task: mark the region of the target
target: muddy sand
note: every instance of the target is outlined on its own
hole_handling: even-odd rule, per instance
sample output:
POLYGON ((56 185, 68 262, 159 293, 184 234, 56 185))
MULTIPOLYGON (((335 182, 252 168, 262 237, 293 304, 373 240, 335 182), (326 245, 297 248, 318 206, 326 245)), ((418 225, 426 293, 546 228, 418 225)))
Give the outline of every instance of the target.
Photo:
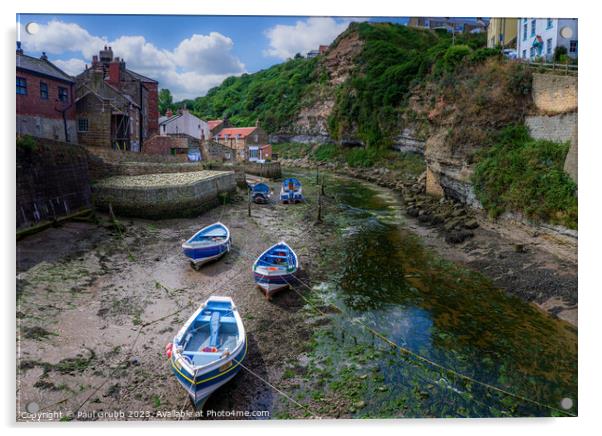
POLYGON ((268 302, 254 284, 251 269, 254 258, 270 245, 284 239, 296 247, 305 276, 310 274, 312 265, 308 256, 312 241, 308 234, 296 228, 295 222, 307 207, 253 206, 252 217, 247 217, 247 203, 240 197, 232 203, 212 210, 197 218, 156 221, 126 220, 124 236, 107 226, 70 222, 59 228, 51 228, 18 242, 17 359, 17 415, 38 408, 40 412, 63 412, 64 419, 99 419, 117 410, 125 413, 120 419, 148 419, 177 418, 176 411, 193 411, 187 395, 172 375, 163 349, 183 323, 206 298, 212 294, 230 296, 238 306, 248 334, 248 353, 245 364, 252 373, 245 370, 207 401, 205 410, 273 411, 279 394, 259 379, 278 380, 283 361, 299 354, 310 336, 300 313, 304 301, 295 292, 281 292, 268 302), (234 249, 221 260, 194 271, 181 252, 180 244, 200 228, 220 219, 231 228, 234 249))

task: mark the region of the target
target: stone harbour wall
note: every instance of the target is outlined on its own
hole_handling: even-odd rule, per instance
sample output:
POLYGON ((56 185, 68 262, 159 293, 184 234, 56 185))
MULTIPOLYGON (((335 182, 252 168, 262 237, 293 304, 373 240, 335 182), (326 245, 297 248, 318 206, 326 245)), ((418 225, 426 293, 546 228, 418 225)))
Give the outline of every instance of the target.
POLYGON ((16 229, 29 227, 42 221, 55 219, 91 207, 91 192, 86 149, 78 145, 38 138, 32 146, 17 146, 16 153, 16 229))
POLYGON ((99 209, 107 210, 110 203, 116 215, 153 219, 157 219, 195 216, 221 203, 223 197, 236 191, 236 181, 234 172, 210 171, 200 171, 195 173, 133 176, 117 176, 106 179, 93 186, 93 195, 94 203, 99 209))

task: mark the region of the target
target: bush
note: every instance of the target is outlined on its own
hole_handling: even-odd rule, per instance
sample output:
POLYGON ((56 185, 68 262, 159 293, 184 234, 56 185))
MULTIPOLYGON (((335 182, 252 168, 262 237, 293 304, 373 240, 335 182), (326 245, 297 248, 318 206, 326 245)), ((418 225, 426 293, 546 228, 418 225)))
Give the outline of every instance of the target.
POLYGON ((557 46, 554 51, 554 52, 553 56, 554 62, 563 62, 562 59, 564 57, 566 58, 568 54, 567 48, 563 46, 557 46))
POLYGON ((514 125, 504 129, 495 138, 493 146, 478 155, 473 180, 477 196, 485 208, 494 217, 506 211, 518 211, 532 219, 544 221, 576 229, 578 216, 576 191, 577 187, 568 174, 563 171, 564 161, 569 147, 568 143, 558 143, 532 139, 524 125, 514 125))
POLYGON ((476 63, 484 62, 486 60, 490 58, 496 57, 501 58, 501 50, 494 48, 479 48, 471 53, 468 58, 471 62, 476 63))
POLYGON ((23 136, 18 136, 16 139, 16 145, 17 149, 23 150, 26 151, 32 151, 36 150, 38 145, 36 139, 33 137, 29 135, 25 135, 23 136))
POLYGON ((448 48, 445 53, 443 57, 443 65, 447 71, 454 71, 464 60, 468 56, 472 53, 472 49, 466 45, 455 45, 448 48))
POLYGON ((515 95, 520 96, 530 95, 532 88, 532 71, 526 65, 520 64, 514 64, 514 65, 511 71, 508 86, 510 92, 515 95))

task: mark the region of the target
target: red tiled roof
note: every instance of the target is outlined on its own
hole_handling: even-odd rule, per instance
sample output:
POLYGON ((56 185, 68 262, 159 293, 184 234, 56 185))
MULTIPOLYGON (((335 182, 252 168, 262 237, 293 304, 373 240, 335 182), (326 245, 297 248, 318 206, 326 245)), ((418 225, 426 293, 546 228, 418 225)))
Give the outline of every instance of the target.
POLYGON ((223 120, 210 120, 208 121, 207 121, 209 130, 213 130, 216 127, 223 123, 223 120))
POLYGON ((256 130, 256 127, 243 127, 241 128, 225 128, 220 131, 217 136, 218 138, 223 139, 227 134, 229 138, 236 137, 236 135, 240 135, 241 138, 245 138, 251 134, 252 132, 256 130))

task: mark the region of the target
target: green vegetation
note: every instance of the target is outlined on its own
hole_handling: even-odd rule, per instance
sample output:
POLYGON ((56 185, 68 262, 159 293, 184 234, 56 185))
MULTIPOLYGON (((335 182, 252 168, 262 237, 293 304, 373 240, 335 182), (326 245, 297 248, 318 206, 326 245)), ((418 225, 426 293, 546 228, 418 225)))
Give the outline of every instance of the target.
POLYGON ((278 155, 279 158, 290 159, 295 159, 302 158, 309 154, 311 150, 312 146, 310 144, 298 143, 281 143, 277 144, 272 144, 272 152, 278 155))
POLYGON ((17 150, 26 151, 33 151, 37 149, 38 145, 36 139, 29 135, 25 135, 16 138, 16 144, 17 150))
POLYGON ((541 220, 575 229, 577 228, 577 186, 563 169, 564 161, 570 144, 531 139, 525 125, 514 125, 504 129, 494 139, 493 146, 478 154, 473 181, 478 198, 492 216, 497 216, 507 210, 518 211, 535 220, 541 220))
POLYGON ((309 93, 309 88, 316 85, 321 81, 316 68, 318 59, 296 58, 271 67, 253 74, 244 74, 239 77, 229 77, 221 85, 210 90, 206 96, 181 102, 203 119, 228 118, 233 125, 237 126, 254 125, 258 118, 263 128, 270 133, 285 129, 291 125, 309 93))
POLYGON ((364 47, 357 61, 358 67, 352 75, 337 91, 336 105, 329 119, 329 130, 334 139, 341 139, 352 132, 369 146, 385 146, 389 144, 393 135, 399 131, 400 120, 412 87, 433 74, 438 74, 462 63, 469 63, 465 58, 474 50, 485 46, 484 35, 456 35, 456 45, 452 47, 452 36, 446 32, 438 32, 426 31, 388 23, 353 23, 347 31, 357 31, 364 42, 364 47))

